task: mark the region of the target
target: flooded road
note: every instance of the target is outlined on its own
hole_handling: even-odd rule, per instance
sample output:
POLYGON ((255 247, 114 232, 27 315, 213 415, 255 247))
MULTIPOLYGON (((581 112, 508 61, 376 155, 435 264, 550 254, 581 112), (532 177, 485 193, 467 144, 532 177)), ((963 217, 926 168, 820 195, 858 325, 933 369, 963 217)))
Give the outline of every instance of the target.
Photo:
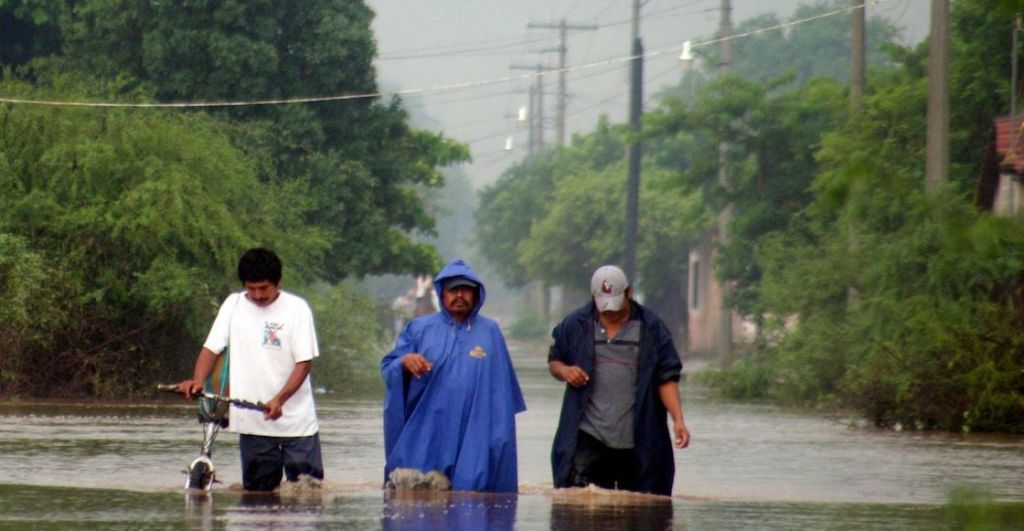
POLYGON ((694 439, 689 449, 676 452, 677 475, 672 499, 634 496, 599 491, 555 492, 550 488, 549 453, 563 388, 547 374, 542 349, 512 348, 528 411, 518 417, 520 496, 493 496, 457 493, 386 499, 381 491, 383 460, 380 397, 317 396, 327 480, 319 491, 283 491, 276 496, 252 496, 241 493, 236 435, 223 433, 213 454, 220 482, 209 497, 186 497, 182 470, 197 455, 202 436, 192 404, 173 400, 123 405, 0 403, 0 527, 87 528, 249 529, 254 528, 441 529, 752 529, 834 528, 913 529, 940 526, 951 489, 963 485, 980 488, 1005 501, 1024 501, 1024 437, 906 433, 848 428, 845 423, 762 405, 724 403, 692 385, 683 385, 684 411, 694 439))

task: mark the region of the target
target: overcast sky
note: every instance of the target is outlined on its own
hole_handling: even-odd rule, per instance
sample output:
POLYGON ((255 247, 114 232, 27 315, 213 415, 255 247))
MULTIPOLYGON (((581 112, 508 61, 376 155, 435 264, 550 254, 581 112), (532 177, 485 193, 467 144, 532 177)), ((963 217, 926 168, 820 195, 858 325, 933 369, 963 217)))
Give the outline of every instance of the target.
MULTIPOLYGON (((591 132, 601 114, 607 114, 613 122, 625 122, 628 99, 627 63, 622 60, 629 55, 632 0, 366 0, 377 14, 373 26, 378 44, 377 68, 380 85, 384 91, 412 91, 404 98, 411 112, 429 119, 417 124, 469 144, 475 161, 464 168, 477 187, 494 181, 504 168, 526 155, 526 131, 515 123, 516 111, 528 102, 527 88, 534 83, 528 72, 511 66, 541 65, 556 67, 558 54, 547 50, 557 48, 557 30, 528 28, 529 23, 555 23, 564 18, 568 24, 595 25, 599 29, 572 31, 567 38, 568 66, 578 69, 568 72, 567 134, 591 132), (512 136, 515 149, 504 151, 506 138, 512 136)), ((660 89, 677 83, 681 74, 678 58, 682 42, 707 40, 718 30, 720 0, 647 0, 641 10, 640 34, 647 54, 656 54, 645 59, 644 107, 651 108, 651 99, 660 89)), ((919 42, 927 33, 929 0, 885 0, 869 5, 868 16, 883 16, 904 29, 907 43, 919 42)), ((785 21, 803 0, 733 0, 733 25, 765 12, 774 12, 785 21)), ((546 142, 555 142, 554 117, 557 73, 545 75, 546 142)))

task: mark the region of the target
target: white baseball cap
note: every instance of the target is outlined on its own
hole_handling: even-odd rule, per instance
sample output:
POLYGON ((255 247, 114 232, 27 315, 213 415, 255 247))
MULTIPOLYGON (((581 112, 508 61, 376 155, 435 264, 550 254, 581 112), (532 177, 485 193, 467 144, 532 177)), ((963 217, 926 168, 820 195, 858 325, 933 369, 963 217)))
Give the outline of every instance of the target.
POLYGON ((610 265, 606 265, 597 269, 591 278, 591 292, 599 312, 620 310, 626 298, 625 291, 629 286, 625 273, 618 267, 610 265))

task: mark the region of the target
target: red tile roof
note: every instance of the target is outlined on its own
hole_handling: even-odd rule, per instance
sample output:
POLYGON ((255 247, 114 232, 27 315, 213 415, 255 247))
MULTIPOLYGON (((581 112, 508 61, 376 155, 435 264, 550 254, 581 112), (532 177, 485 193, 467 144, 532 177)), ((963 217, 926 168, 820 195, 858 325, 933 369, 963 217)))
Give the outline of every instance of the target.
POLYGON ((1020 175, 1024 175, 1024 117, 1020 116, 1013 117, 1007 116, 995 118, 996 136, 996 149, 1000 162, 1000 168, 1004 170, 1011 170, 1020 175))

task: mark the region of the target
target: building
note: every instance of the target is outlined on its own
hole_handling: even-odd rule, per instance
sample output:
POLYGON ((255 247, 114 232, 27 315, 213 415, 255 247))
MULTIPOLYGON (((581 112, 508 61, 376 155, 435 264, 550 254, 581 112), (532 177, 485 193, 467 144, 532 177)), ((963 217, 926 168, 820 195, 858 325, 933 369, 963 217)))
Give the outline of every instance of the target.
POLYGON ((1024 136, 1024 117, 1001 116, 995 119, 992 139, 983 157, 981 173, 978 180, 975 202, 980 209, 990 211, 997 216, 1021 218, 1024 199, 1024 136))
MULTIPOLYGON (((717 254, 715 246, 717 239, 717 231, 713 229, 708 231, 697 241, 693 243, 689 255, 687 294, 688 315, 687 320, 687 352, 700 356, 714 357, 719 355, 728 348, 730 353, 735 355, 736 346, 751 342, 756 332, 753 323, 743 319, 735 312, 729 312, 731 323, 727 348, 723 324, 723 289, 715 274, 714 265, 717 254)), ((726 364, 731 363, 731 356, 720 361, 726 364)))

